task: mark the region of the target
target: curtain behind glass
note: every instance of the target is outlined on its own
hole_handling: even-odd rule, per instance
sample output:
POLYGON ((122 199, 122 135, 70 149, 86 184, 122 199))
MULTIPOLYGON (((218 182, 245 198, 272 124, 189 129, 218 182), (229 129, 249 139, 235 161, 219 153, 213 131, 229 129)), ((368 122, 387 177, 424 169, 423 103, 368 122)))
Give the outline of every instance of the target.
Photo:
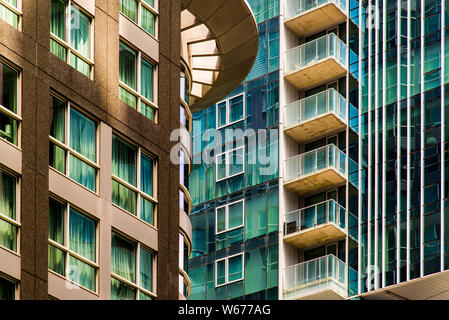
POLYGON ((66 104, 58 99, 54 97, 53 98, 53 105, 51 109, 52 116, 51 131, 50 133, 52 137, 64 143, 65 141, 65 108, 66 104))
MULTIPOLYGON (((16 220, 16 179, 12 176, 4 172, 0 173, 0 212, 4 215, 12 219, 16 220)), ((17 228, 6 221, 0 220, 0 245, 4 246, 9 249, 15 251, 17 250, 17 228)))
POLYGON ((69 258, 69 265, 70 267, 68 277, 71 280, 95 292, 95 268, 71 256, 69 258))
POLYGON ((65 19, 65 1, 63 0, 52 0, 51 5, 51 15, 50 32, 54 34, 63 40, 66 40, 65 27, 66 22, 65 19))
POLYGON ((112 243, 111 272, 112 272, 130 281, 135 283, 136 279, 136 267, 135 263, 136 253, 136 246, 132 243, 113 233, 112 236, 112 243))
POLYGON ((111 279, 111 300, 135 300, 136 296, 136 289, 129 286, 123 283, 116 279, 112 278, 111 279))
POLYGON ((49 239, 50 239, 64 246, 64 217, 65 205, 51 198, 50 197, 49 204, 49 239))
POLYGON ((140 285, 144 288, 150 291, 152 291, 153 287, 152 285, 153 265, 153 255, 145 250, 141 249, 140 252, 140 281, 141 281, 140 285))
POLYGON ((143 59, 141 61, 141 94, 146 98, 151 101, 153 101, 153 65, 147 61, 143 59))
POLYGON ((71 15, 71 44, 73 48, 74 48, 83 55, 88 58, 90 58, 90 37, 89 33, 90 29, 90 18, 82 12, 75 6, 72 6, 71 15))
POLYGON ((15 285, 14 283, 3 278, 0 278, 0 301, 9 300, 14 300, 15 298, 15 285))
POLYGON ((113 134, 112 143, 112 173, 117 176, 131 184, 135 186, 136 184, 136 158, 137 150, 113 134))
POLYGON ((71 208, 70 211, 70 216, 69 239, 70 249, 80 255, 94 262, 96 261, 95 248, 96 241, 95 232, 95 222, 71 208))
POLYGON ((120 12, 127 16, 130 19, 135 22, 137 22, 137 7, 138 5, 137 0, 120 0, 120 12))
POLYGON ((136 74, 137 56, 136 52, 122 42, 120 42, 119 51, 120 49, 119 56, 119 79, 124 83, 135 90, 136 90, 136 74))
POLYGON ((155 16, 153 13, 142 6, 141 19, 141 27, 146 31, 152 35, 154 36, 155 34, 155 16))
POLYGON ((86 117, 71 107, 70 114, 70 147, 78 152, 90 160, 94 162, 96 161, 96 126, 95 122, 86 117))
POLYGON ((141 190, 147 194, 151 196, 153 195, 153 160, 145 155, 141 153, 141 190))
POLYGON ((17 114, 17 107, 18 93, 17 89, 18 79, 18 72, 7 65, 0 62, 0 69, 1 73, 0 82, 0 104, 11 111, 17 114))

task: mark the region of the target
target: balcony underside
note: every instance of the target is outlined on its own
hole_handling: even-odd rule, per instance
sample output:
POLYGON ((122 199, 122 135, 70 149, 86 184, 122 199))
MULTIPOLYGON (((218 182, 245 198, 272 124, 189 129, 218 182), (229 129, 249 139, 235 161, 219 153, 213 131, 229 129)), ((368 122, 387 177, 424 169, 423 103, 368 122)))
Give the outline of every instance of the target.
POLYGON ((329 57, 316 63, 306 67, 293 71, 285 76, 287 80, 300 90, 308 88, 315 87, 346 75, 347 71, 345 67, 336 61, 334 57, 329 57))
POLYGON ((329 135, 334 132, 340 131, 346 128, 346 124, 334 113, 329 113, 314 119, 310 120, 298 125, 290 127, 284 130, 285 133, 300 143, 306 142, 316 138, 329 135))
POLYGON ((290 190, 295 192, 300 195, 304 195, 308 194, 333 186, 339 185, 345 182, 346 180, 343 176, 338 173, 334 168, 330 168, 325 170, 299 178, 290 182, 284 184, 286 188, 290 190))
POLYGON ((283 296, 284 300, 342 300, 346 299, 345 290, 334 282, 332 277, 316 280, 303 285, 299 285, 295 288, 284 290, 283 296))
POLYGON ((346 236, 346 233, 342 229, 338 227, 333 223, 326 223, 328 224, 323 224, 287 235, 284 236, 284 241, 289 244, 301 250, 309 248, 315 247, 321 244, 326 243, 332 240, 338 240, 346 236))
POLYGON ((346 21, 346 15, 333 3, 330 3, 306 12, 290 19, 285 22, 285 25, 293 31, 300 37, 310 35, 329 28, 337 25, 346 21))

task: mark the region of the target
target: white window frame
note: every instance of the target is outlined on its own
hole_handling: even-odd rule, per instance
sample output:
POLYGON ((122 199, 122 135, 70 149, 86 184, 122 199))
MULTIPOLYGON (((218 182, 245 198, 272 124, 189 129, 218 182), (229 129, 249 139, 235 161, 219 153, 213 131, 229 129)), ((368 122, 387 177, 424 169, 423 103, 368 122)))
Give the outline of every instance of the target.
POLYGON ((71 52, 86 63, 90 65, 90 70, 88 78, 93 80, 94 68, 94 17, 88 12, 78 5, 72 0, 65 0, 66 2, 65 12, 66 22, 65 28, 66 36, 67 40, 63 40, 54 34, 50 31, 50 38, 62 46, 67 50, 66 60, 65 62, 71 66, 71 52), (90 58, 85 56, 71 46, 71 18, 72 6, 76 7, 78 11, 82 12, 84 14, 90 18, 89 32, 90 50, 90 58))
POLYGON ((231 178, 245 173, 245 167, 246 169, 245 162, 245 146, 243 145, 232 149, 228 151, 223 152, 215 156, 216 182, 217 182, 231 178), (242 172, 236 173, 232 175, 229 175, 230 163, 229 158, 230 160, 230 154, 235 151, 240 150, 238 149, 243 149, 243 168, 242 172), (225 155, 226 174, 224 178, 222 178, 218 179, 218 158, 222 156, 224 153, 225 155))
MULTIPOLYGON (((112 233, 116 233, 116 235, 127 241, 134 243, 136 248, 135 261, 136 283, 134 283, 129 280, 124 278, 119 275, 114 273, 113 273, 111 269, 111 277, 135 289, 136 291, 136 300, 139 300, 140 294, 141 292, 153 298, 157 298, 156 290, 156 276, 157 256, 156 252, 141 244, 139 241, 132 239, 116 229, 112 229, 112 233), (141 249, 145 250, 153 255, 152 268, 152 283, 153 291, 150 291, 144 288, 140 285, 140 253, 141 249)), ((112 253, 112 246, 111 251, 112 253)), ((112 235, 111 233, 111 239, 112 235)))
MULTIPOLYGON (((136 90, 130 87, 119 79, 119 87, 120 87, 129 93, 135 96, 137 100, 136 111, 142 114, 141 105, 141 101, 153 108, 154 112, 154 122, 158 124, 158 113, 159 109, 157 103, 157 84, 158 80, 157 76, 158 72, 158 64, 153 60, 144 54, 132 44, 124 39, 125 38, 120 38, 119 43, 121 42, 134 51, 136 54, 137 59, 136 64, 136 90), (141 94, 141 75, 142 59, 145 60, 153 66, 153 82, 152 86, 153 96, 153 101, 146 98, 141 94)), ((135 109, 130 106, 130 108, 135 109)))
POLYGON ((215 208, 215 229, 216 235, 224 233, 240 228, 244 227, 245 223, 245 199, 241 199, 233 202, 231 202, 225 205, 221 206, 215 208), (238 226, 231 228, 229 228, 229 206, 239 203, 240 202, 242 202, 242 224, 238 226), (218 210, 222 208, 225 208, 225 230, 219 232, 218 229, 218 210))
POLYGON ((65 173, 61 172, 49 165, 52 169, 63 175, 72 181, 90 192, 97 194, 99 189, 99 172, 100 168, 99 161, 99 146, 100 142, 99 137, 99 122, 94 119, 85 112, 63 97, 53 92, 51 92, 50 96, 59 100, 65 104, 65 122, 64 124, 65 128, 64 132, 65 136, 65 142, 60 141, 50 135, 49 136, 50 142, 64 150, 66 154, 65 159, 65 173), (96 154, 96 162, 94 162, 79 153, 75 150, 70 147, 70 111, 72 108, 86 117, 92 121, 96 123, 96 130, 95 134, 96 142, 95 150, 96 154), (72 155, 95 169, 95 190, 91 190, 77 181, 70 177, 70 155, 72 155))
POLYGON ((121 15, 143 30, 144 32, 156 40, 158 40, 158 35, 159 27, 158 29, 159 21, 159 13, 157 9, 158 8, 159 0, 154 0, 154 7, 141 0, 136 0, 138 3, 137 8, 136 19, 137 17, 137 22, 136 22, 132 20, 119 10, 120 15, 121 15), (142 16, 142 7, 146 9, 152 13, 155 17, 155 26, 154 35, 151 34, 143 28, 142 27, 141 14, 142 16))
POLYGON ((230 284, 236 282, 244 280, 245 265, 244 252, 240 252, 242 253, 235 254, 215 261, 215 287, 218 287, 230 284), (239 256, 240 254, 242 261, 242 277, 238 279, 231 281, 228 280, 229 274, 229 259, 239 256), (225 281, 222 285, 217 283, 218 276, 217 273, 218 271, 217 264, 222 261, 225 260, 225 281))
MULTIPOLYGON (((143 151, 141 147, 131 142, 126 138, 114 130, 112 134, 121 140, 136 149, 136 186, 129 183, 121 178, 117 176, 111 171, 112 180, 113 180, 136 193, 137 197, 136 201, 136 214, 134 214, 116 204, 111 201, 112 205, 113 205, 129 214, 157 230, 157 217, 158 211, 157 188, 157 162, 156 158, 148 153, 143 151), (141 156, 142 154, 149 158, 153 160, 153 196, 149 195, 141 190, 141 183, 140 179, 141 173, 141 156), (141 197, 148 201, 152 202, 154 206, 153 213, 153 225, 143 220, 140 216, 140 208, 141 210, 140 201, 141 197)), ((111 144, 112 146, 112 139, 111 144)))
MULTIPOLYGON (((21 27, 22 23, 22 19, 23 15, 22 10, 22 0, 18 0, 17 8, 3 0, 0 0, 0 4, 1 4, 9 10, 11 11, 18 16, 17 30, 20 31, 23 29, 21 27)), ((3 21, 4 21, 7 23, 4 19, 3 21)), ((12 26, 11 26, 11 27, 15 28, 12 26)))
POLYGON ((100 266, 98 262, 100 254, 99 242, 99 221, 95 218, 84 211, 66 201, 62 201, 50 193, 50 198, 59 203, 65 206, 64 213, 63 233, 64 241, 64 245, 60 244, 52 239, 48 238, 48 244, 64 252, 65 254, 65 275, 62 275, 48 268, 48 271, 60 277, 62 277, 71 283, 93 293, 97 294, 99 291, 99 278, 100 266), (88 259, 71 250, 70 249, 70 210, 71 208, 93 221, 95 222, 95 262, 88 259), (74 281, 69 279, 68 275, 70 270, 69 267, 69 260, 70 256, 74 257, 82 262, 87 264, 95 269, 95 292, 74 281))
POLYGON ((246 114, 246 93, 244 92, 239 94, 238 94, 216 103, 216 123, 217 129, 220 129, 242 121, 245 120, 246 114), (242 118, 238 120, 231 122, 229 121, 230 115, 230 101, 240 96, 243 96, 243 111, 242 118), (218 108, 219 104, 223 103, 224 101, 226 104, 226 122, 225 124, 220 126, 219 123, 219 117, 218 119, 219 110, 218 108))
POLYGON ((16 212, 15 213, 16 219, 13 219, 7 216, 0 212, 0 219, 16 227, 17 229, 16 240, 15 238, 16 243, 17 251, 14 251, 10 249, 0 245, 0 249, 1 248, 17 255, 20 254, 21 250, 20 242, 21 236, 21 223, 18 221, 21 221, 21 211, 20 206, 21 202, 20 195, 21 195, 20 190, 20 178, 18 174, 10 170, 7 170, 0 166, 0 173, 4 172, 14 177, 16 181, 15 196, 15 208, 16 212))
POLYGON ((11 276, 5 273, 1 273, 0 271, 0 278, 9 282, 13 284, 14 286, 14 300, 19 300, 20 293, 19 286, 19 280, 14 278, 11 276))

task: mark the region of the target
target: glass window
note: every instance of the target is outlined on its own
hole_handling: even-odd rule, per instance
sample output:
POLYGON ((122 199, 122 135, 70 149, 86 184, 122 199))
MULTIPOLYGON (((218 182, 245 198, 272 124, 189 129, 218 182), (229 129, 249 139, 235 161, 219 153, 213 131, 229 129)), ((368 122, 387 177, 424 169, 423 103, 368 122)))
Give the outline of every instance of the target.
POLYGON ((225 179, 244 173, 245 168, 244 159, 245 155, 244 146, 237 148, 218 155, 216 157, 216 181, 219 181, 225 179))
POLYGON ((81 73, 90 78, 93 65, 92 56, 91 32, 92 18, 84 12, 70 0, 51 0, 51 7, 50 36, 50 51, 61 59, 65 61, 81 73), (70 22, 68 25, 66 18, 70 22))
POLYGON ((234 202, 221 207, 216 208, 216 234, 232 230, 238 228, 243 227, 244 217, 244 200, 239 200, 241 201, 234 202))
POLYGON ((145 300, 151 299, 154 295, 153 290, 153 282, 154 254, 149 251, 142 248, 140 244, 129 240, 114 232, 112 233, 111 256, 111 271, 112 275, 111 282, 111 300, 136 300, 134 299, 145 300))
POLYGON ((1 19, 5 21, 9 24, 16 29, 19 29, 19 23, 21 15, 21 11, 19 9, 19 5, 21 0, 0 0, 0 19, 1 19))
POLYGON ((20 118, 18 115, 18 92, 19 72, 0 57, 0 137, 15 145, 18 145, 18 130, 20 118))
POLYGON ((16 284, 13 282, 6 279, 2 277, 0 277, 0 301, 10 300, 14 300, 15 298, 16 284))
POLYGON ((16 196, 17 184, 17 178, 3 171, 0 171, 0 246, 4 247, 15 252, 18 250, 17 241, 18 231, 20 226, 17 220, 17 200, 16 196))
POLYGON ((224 259, 216 260, 215 264, 216 274, 216 287, 238 281, 243 279, 244 270, 243 253, 241 253, 236 255, 225 258, 224 259))
POLYGON ((156 108, 154 101, 154 83, 155 65, 148 60, 142 57, 142 54, 138 51, 133 49, 125 43, 121 41, 119 47, 119 85, 119 98, 124 102, 134 109, 135 109, 151 120, 155 121, 156 108))
POLYGON ((156 27, 157 13, 155 7, 154 0, 120 0, 120 12, 127 17, 132 21, 140 26, 141 28, 154 37, 156 34, 156 27))
POLYGON ((49 235, 48 258, 48 268, 53 271, 82 286, 92 291, 96 291, 96 275, 98 271, 98 266, 96 262, 96 222, 92 219, 81 213, 69 204, 65 204, 50 197, 49 204, 49 235))
POLYGON ((153 188, 155 167, 155 163, 153 159, 145 154, 138 148, 133 146, 113 133, 112 142, 112 202, 129 212, 137 216, 153 226, 155 222, 155 211, 157 202, 153 197, 153 188), (137 175, 140 175, 138 180, 137 175))
POLYGON ((51 110, 52 118, 50 133, 50 150, 49 163, 51 167, 68 176, 85 187, 95 192, 96 190, 96 179, 98 167, 96 151, 97 147, 96 142, 96 135, 97 123, 89 118, 73 107, 70 102, 65 102, 53 96, 52 99, 53 104, 51 110))
POLYGON ((217 112, 217 129, 240 121, 244 119, 245 115, 245 102, 244 93, 239 95, 218 103, 216 104, 217 112))

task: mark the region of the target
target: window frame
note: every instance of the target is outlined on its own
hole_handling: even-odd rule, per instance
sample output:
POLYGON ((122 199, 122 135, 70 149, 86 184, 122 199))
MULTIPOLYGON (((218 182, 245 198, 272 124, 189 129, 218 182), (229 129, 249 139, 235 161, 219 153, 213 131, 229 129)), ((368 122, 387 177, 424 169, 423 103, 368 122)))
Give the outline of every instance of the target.
MULTIPOLYGON (((89 74, 88 78, 93 80, 94 68, 95 63, 94 62, 94 17, 90 13, 80 6, 76 4, 73 0, 65 0, 65 28, 66 36, 67 40, 64 40, 53 34, 50 29, 50 41, 53 40, 66 49, 66 58, 64 62, 85 76, 85 75, 76 69, 71 65, 71 52, 90 66, 89 74), (76 7, 78 11, 79 11, 86 15, 90 19, 89 28, 89 34, 90 58, 86 57, 81 53, 71 46, 71 22, 72 6, 76 7)), ((51 22, 51 16, 50 19, 51 22)))
POLYGON ((125 14, 121 12, 119 7, 119 14, 121 15, 137 26, 147 34, 153 38, 158 41, 159 23, 159 12, 158 10, 159 0, 154 0, 154 2, 155 6, 153 7, 145 2, 145 1, 140 0, 136 0, 137 4, 136 21, 134 21, 125 14), (142 27, 142 21, 141 17, 142 13, 142 7, 149 11, 153 14, 155 18, 154 31, 154 36, 142 27))
POLYGON ((245 276, 245 261, 244 256, 245 256, 244 252, 240 252, 240 253, 235 254, 215 261, 215 288, 219 287, 234 283, 240 281, 244 280, 245 276), (230 281, 228 280, 229 278, 229 259, 233 258, 238 256, 241 256, 242 262, 242 277, 238 279, 230 281), (218 278, 217 273, 218 271, 217 264, 225 259, 225 282, 221 284, 217 283, 218 278))
MULTIPOLYGON (((21 150, 21 138, 22 116, 21 118, 22 110, 22 70, 17 66, 11 62, 0 55, 0 66, 3 64, 16 71, 17 73, 17 109, 16 114, 12 111, 0 104, 0 112, 16 121, 17 121, 17 144, 12 143, 5 138, 0 136, 0 140, 5 142, 20 150, 21 150)), ((1 76, 0 74, 0 85, 2 85, 1 76)), ((1 86, 0 89, 1 92, 1 86)))
POLYGON ((215 233, 216 235, 224 233, 235 230, 241 228, 245 226, 245 198, 235 201, 229 203, 215 208, 215 233), (242 202, 242 224, 238 226, 231 228, 229 228, 229 206, 239 203, 240 202, 242 202), (225 230, 221 231, 218 231, 218 222, 217 224, 218 218, 218 210, 222 208, 225 208, 225 230))
POLYGON ((65 151, 65 159, 64 164, 66 173, 61 172, 49 164, 50 169, 51 168, 85 189, 98 195, 99 185, 99 172, 100 168, 99 159, 100 149, 99 144, 99 121, 94 119, 79 107, 57 93, 51 92, 50 96, 59 100, 65 104, 64 133, 66 142, 62 142, 55 138, 49 134, 49 142, 54 144, 65 151), (95 134, 96 144, 95 148, 96 156, 96 162, 94 162, 70 147, 70 111, 72 108, 95 123, 95 134), (94 168, 95 170, 95 190, 92 190, 80 183, 70 176, 70 155, 72 155, 84 163, 94 168))
POLYGON ((155 61, 138 49, 128 41, 121 37, 120 36, 119 43, 119 56, 120 54, 120 43, 122 43, 135 52, 137 61, 136 62, 136 89, 132 88, 122 81, 120 79, 120 74, 118 81, 119 85, 119 89, 121 88, 136 97, 136 109, 135 109, 124 101, 120 99, 120 91, 118 95, 119 100, 128 105, 130 108, 135 110, 144 116, 151 121, 157 124, 158 122, 158 117, 159 109, 157 101, 158 100, 157 93, 157 84, 158 80, 157 76, 158 72, 158 65, 155 61), (150 63, 153 67, 153 81, 152 85, 153 101, 149 100, 141 94, 142 89, 141 87, 142 59, 150 63), (150 119, 144 115, 141 109, 141 102, 145 103, 154 110, 154 120, 150 119))
POLYGON ((9 282, 14 285, 14 299, 12 300, 18 300, 20 299, 19 280, 14 278, 11 276, 5 273, 0 272, 0 278, 4 280, 9 282))
POLYGON ((215 104, 216 112, 216 126, 217 130, 237 123, 245 120, 246 116, 246 92, 241 92, 243 93, 240 93, 220 101, 215 104), (232 122, 228 121, 230 120, 230 101, 238 97, 243 95, 243 107, 242 118, 238 120, 232 122), (219 112, 218 108, 219 104, 223 103, 224 101, 226 104, 226 123, 223 125, 219 125, 219 112))
POLYGON ((215 166, 216 182, 218 182, 237 176, 245 173, 245 167, 246 169, 245 162, 245 146, 244 144, 242 145, 234 148, 224 152, 220 153, 215 156, 215 166), (239 149, 243 149, 243 164, 242 162, 243 167, 242 171, 238 173, 232 174, 234 175, 229 175, 229 169, 231 164, 229 161, 230 156, 229 155, 233 152, 239 150, 239 149), (225 177, 218 179, 218 170, 219 168, 217 159, 225 153, 225 162, 224 160, 226 167, 226 173, 225 177))
POLYGON ((64 263, 65 263, 64 276, 52 270, 47 265, 48 271, 60 277, 62 277, 67 281, 97 295, 99 292, 99 279, 100 267, 99 263, 100 253, 100 241, 99 237, 100 230, 99 226, 100 222, 98 219, 67 201, 63 200, 59 197, 50 193, 49 198, 63 205, 64 209, 63 233, 64 245, 58 243, 48 237, 48 245, 64 252, 65 256, 64 263), (95 262, 84 257, 70 249, 70 209, 72 209, 91 220, 95 223, 95 262), (95 272, 95 291, 92 290, 68 278, 68 273, 70 265, 69 262, 70 256, 94 268, 95 272))
POLYGON ((126 241, 130 242, 134 244, 136 249, 135 254, 135 263, 136 283, 133 282, 113 272, 112 271, 112 242, 111 245, 111 266, 110 277, 131 287, 136 290, 136 296, 135 300, 140 300, 140 294, 141 292, 148 296, 152 298, 157 298, 157 292, 156 294, 157 284, 157 252, 144 245, 139 241, 134 239, 114 228, 112 228, 111 233, 111 241, 112 239, 112 233, 126 241), (143 288, 140 284, 140 260, 141 250, 147 251, 147 252, 152 254, 153 258, 152 263, 152 283, 153 291, 143 288))
POLYGON ((16 219, 13 219, 0 212, 0 220, 8 223, 16 227, 17 231, 15 240, 16 244, 17 251, 8 248, 0 244, 0 248, 1 248, 16 255, 20 255, 21 249, 21 222, 20 224, 21 218, 21 206, 20 208, 21 200, 21 194, 20 175, 14 173, 11 169, 1 166, 0 167, 0 174, 3 172, 15 178, 16 185, 15 192, 15 213, 16 219))
POLYGON ((22 30, 22 26, 21 28, 23 16, 22 9, 22 0, 18 0, 18 3, 17 8, 3 0, 0 0, 0 4, 4 6, 4 7, 12 12, 18 16, 17 27, 17 29, 13 26, 9 24, 9 23, 2 19, 1 19, 15 29, 21 32, 22 30))
MULTIPOLYGON (((157 198, 157 181, 158 163, 157 158, 150 153, 144 151, 142 147, 132 142, 121 134, 113 130, 112 135, 113 137, 114 135, 125 143, 136 149, 136 186, 134 186, 128 182, 114 174, 111 166, 111 180, 112 180, 136 193, 136 214, 133 213, 113 202, 111 197, 111 204, 122 210, 157 230, 158 201, 157 198), (153 196, 149 195, 141 190, 141 156, 142 154, 153 160, 153 196), (142 197, 153 204, 153 225, 142 219, 140 210, 141 208, 140 199, 142 197)), ((112 145, 112 139, 111 141, 111 147, 112 145)), ((111 194, 112 196, 112 189, 111 194)))

